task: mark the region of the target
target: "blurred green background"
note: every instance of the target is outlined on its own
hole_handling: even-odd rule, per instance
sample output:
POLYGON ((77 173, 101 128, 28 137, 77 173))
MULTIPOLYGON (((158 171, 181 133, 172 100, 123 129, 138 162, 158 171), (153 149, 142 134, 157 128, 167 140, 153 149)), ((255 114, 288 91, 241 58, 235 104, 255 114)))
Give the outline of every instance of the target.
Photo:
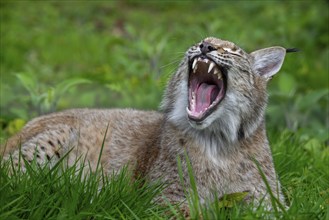
POLYGON ((1 72, 0 89, 0 106, 1 140, 13 134, 28 120, 38 115, 60 110, 79 107, 93 107, 100 108, 123 107, 143 109, 157 109, 161 100, 163 91, 169 76, 173 73, 188 47, 207 36, 213 36, 234 42, 248 52, 269 46, 298 47, 301 51, 297 53, 287 54, 285 62, 280 72, 269 84, 270 99, 266 118, 268 130, 273 134, 288 130, 298 133, 304 139, 328 144, 329 114, 329 85, 328 9, 328 1, 309 1, 222 1, 218 2, 204 1, 151 2, 119 1, 1 1, 1 39, 0 68, 1 72))

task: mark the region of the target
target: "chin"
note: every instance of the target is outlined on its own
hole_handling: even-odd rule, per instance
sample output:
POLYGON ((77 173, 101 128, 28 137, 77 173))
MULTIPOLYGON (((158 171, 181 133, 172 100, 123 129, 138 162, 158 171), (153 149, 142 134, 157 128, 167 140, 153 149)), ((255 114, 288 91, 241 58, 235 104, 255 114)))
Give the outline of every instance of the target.
POLYGON ((211 116, 208 116, 210 117, 203 119, 205 120, 199 121, 197 121, 189 119, 188 121, 191 127, 192 127, 197 130, 204 130, 208 128, 212 125, 213 121, 211 118, 211 116))

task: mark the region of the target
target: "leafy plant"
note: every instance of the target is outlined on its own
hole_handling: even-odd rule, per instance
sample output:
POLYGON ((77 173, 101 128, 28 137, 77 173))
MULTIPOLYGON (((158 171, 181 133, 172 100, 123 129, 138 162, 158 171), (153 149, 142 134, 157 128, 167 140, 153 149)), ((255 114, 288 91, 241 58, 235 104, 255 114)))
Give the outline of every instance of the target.
POLYGON ((27 90, 31 100, 32 108, 36 110, 39 115, 55 111, 58 103, 59 99, 66 94, 69 89, 80 84, 90 83, 90 80, 79 78, 67 79, 61 82, 53 87, 49 87, 43 88, 31 74, 21 73, 16 75, 19 80, 26 90, 27 90))
POLYGON ((316 137, 325 143, 329 143, 329 133, 327 132, 329 128, 329 121, 327 121, 329 110, 327 104, 329 101, 329 88, 311 90, 306 92, 298 92, 298 86, 294 77, 286 74, 283 74, 278 77, 278 87, 275 89, 271 89, 270 99, 270 103, 267 110, 267 121, 272 129, 275 125, 275 130, 282 129, 289 129, 296 132, 298 131, 306 138, 316 137))

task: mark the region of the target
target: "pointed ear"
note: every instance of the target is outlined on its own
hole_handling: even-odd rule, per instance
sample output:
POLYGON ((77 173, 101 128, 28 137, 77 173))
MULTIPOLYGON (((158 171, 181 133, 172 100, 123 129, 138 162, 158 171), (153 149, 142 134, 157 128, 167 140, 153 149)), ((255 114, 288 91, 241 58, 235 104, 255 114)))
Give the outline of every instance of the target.
POLYGON ((286 49, 282 47, 271 47, 269 48, 261 49, 253 52, 250 54, 253 58, 252 64, 252 68, 254 72, 264 77, 268 80, 279 71, 283 63, 286 52, 286 49))

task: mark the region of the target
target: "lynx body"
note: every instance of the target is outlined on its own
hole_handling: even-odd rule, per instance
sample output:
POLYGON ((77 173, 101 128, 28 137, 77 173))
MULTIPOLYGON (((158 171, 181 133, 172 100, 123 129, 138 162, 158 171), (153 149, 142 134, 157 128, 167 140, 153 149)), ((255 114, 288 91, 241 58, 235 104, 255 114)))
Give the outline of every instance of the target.
POLYGON ((185 187, 189 185, 186 154, 192 166, 200 199, 213 198, 236 192, 249 192, 248 200, 254 199, 268 201, 269 195, 254 160, 258 161, 274 194, 283 202, 280 185, 275 172, 271 152, 266 134, 264 116, 267 100, 266 85, 270 78, 280 70, 286 51, 283 47, 274 47, 258 50, 249 54, 231 42, 209 37, 191 47, 186 53, 176 72, 168 83, 159 112, 116 109, 108 110, 84 109, 75 109, 42 116, 31 121, 16 135, 8 140, 4 146, 6 159, 11 155, 15 165, 24 167, 24 163, 19 164, 19 151, 28 162, 35 158, 39 164, 54 164, 66 153, 70 151, 66 159, 72 165, 78 158, 85 157, 88 164, 95 170, 104 139, 104 145, 101 157, 101 166, 109 173, 119 170, 126 164, 138 176, 144 177, 151 181, 160 180, 169 184, 163 193, 171 202, 181 202, 186 199, 178 173, 177 158, 181 160, 185 187))

